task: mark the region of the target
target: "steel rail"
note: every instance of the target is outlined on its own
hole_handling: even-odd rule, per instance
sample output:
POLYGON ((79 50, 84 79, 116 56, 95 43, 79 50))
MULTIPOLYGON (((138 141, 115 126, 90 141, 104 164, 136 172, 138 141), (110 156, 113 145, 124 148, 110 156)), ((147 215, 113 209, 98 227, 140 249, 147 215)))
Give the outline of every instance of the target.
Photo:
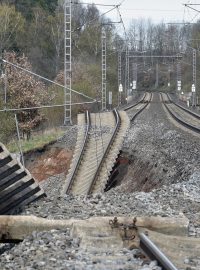
POLYGON ((121 123, 121 118, 118 111, 115 109, 114 108, 113 112, 116 122, 115 128, 112 135, 110 142, 107 147, 105 151, 103 156, 102 157, 95 174, 91 183, 90 187, 88 191, 88 195, 91 194, 94 186, 100 173, 103 163, 107 156, 109 152, 112 145, 113 144, 119 130, 121 123))
POLYGON ((142 98, 143 99, 141 99, 137 102, 134 104, 124 108, 124 111, 126 111, 138 105, 138 104, 143 102, 146 96, 146 94, 145 92, 142 98))
POLYGON ((72 186, 73 185, 75 176, 77 173, 84 154, 84 152, 87 146, 87 144, 89 137, 89 131, 91 127, 91 119, 90 114, 87 110, 85 113, 85 118, 86 126, 84 139, 81 150, 79 157, 76 162, 74 169, 68 182, 67 188, 66 186, 64 189, 64 193, 68 193, 72 186))
POLYGON ((197 127, 193 125, 189 124, 188 123, 184 121, 180 118, 168 107, 166 103, 163 99, 163 96, 161 92, 161 98, 164 105, 167 110, 172 117, 178 122, 189 129, 198 133, 200 133, 200 128, 197 127))
POLYGON ((161 268, 162 266, 162 270, 178 270, 174 265, 162 252, 149 238, 148 236, 143 233, 141 233, 139 234, 140 242, 140 247, 147 256, 152 260, 156 260, 161 268))
POLYGON ((200 120, 200 115, 194 112, 193 112, 190 110, 180 105, 173 101, 168 93, 167 94, 168 98, 170 102, 171 102, 178 107, 187 112, 196 118, 200 120))
POLYGON ((152 92, 150 98, 147 102, 141 109, 136 112, 130 120, 131 122, 134 121, 137 116, 148 106, 152 99, 152 92))

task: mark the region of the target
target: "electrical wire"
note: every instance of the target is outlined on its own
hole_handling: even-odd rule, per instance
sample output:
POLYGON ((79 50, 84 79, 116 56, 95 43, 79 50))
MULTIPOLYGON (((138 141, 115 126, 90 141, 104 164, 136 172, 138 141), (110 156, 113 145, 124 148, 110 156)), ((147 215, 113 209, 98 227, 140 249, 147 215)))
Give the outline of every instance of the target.
MULTIPOLYGON (((65 86, 51 80, 46 78, 31 71, 21 67, 22 66, 20 66, 16 64, 14 64, 4 59, 2 59, 3 62, 10 65, 15 67, 34 76, 35 76, 46 81, 54 84, 63 88, 65 88, 65 86)), ((96 100, 84 94, 72 89, 66 88, 66 89, 70 90, 75 93, 85 97, 86 98, 93 100, 94 103, 95 101, 96 100)))
MULTIPOLYGON (((105 12, 101 14, 95 18, 89 21, 87 21, 80 27, 84 27, 85 25, 89 25, 97 20, 101 17, 102 17, 107 14, 116 9, 117 7, 118 6, 114 6, 114 7, 105 12)), ((77 28, 73 30, 74 32, 78 30, 80 30, 80 28, 77 28)))
POLYGON ((89 5, 102 6, 111 7, 112 6, 113 7, 117 5, 112 4, 114 5, 108 4, 104 4, 92 3, 78 2, 71 2, 71 4, 76 4, 89 5))
POLYGON ((125 25, 123 21, 121 13, 118 6, 117 5, 117 9, 120 19, 120 20, 122 24, 124 32, 126 42, 128 42, 128 38, 126 30, 125 25))
MULTIPOLYGON (((8 108, 0 109, 0 112, 13 112, 18 111, 33 110, 37 109, 50 108, 59 107, 63 107, 67 105, 70 105, 68 104, 59 104, 55 105, 47 105, 39 106, 31 107, 15 108, 8 108)), ((72 106, 75 105, 90 104, 98 102, 95 99, 94 101, 88 102, 87 102, 71 103, 72 106)))
POLYGON ((130 11, 148 11, 163 12, 182 12, 182 10, 174 10, 160 9, 129 9, 121 8, 121 10, 130 11))

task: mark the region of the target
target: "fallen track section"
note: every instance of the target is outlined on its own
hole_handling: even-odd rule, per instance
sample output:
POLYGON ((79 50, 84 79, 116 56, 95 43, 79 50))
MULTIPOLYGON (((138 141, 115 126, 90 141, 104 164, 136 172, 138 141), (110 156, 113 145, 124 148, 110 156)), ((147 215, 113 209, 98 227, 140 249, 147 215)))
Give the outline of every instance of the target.
POLYGON ((171 100, 167 94, 160 93, 162 102, 169 113, 177 122, 189 129, 195 132, 200 133, 200 120, 199 115, 177 104, 171 100))
POLYGON ((126 108, 126 110, 129 114, 130 111, 130 120, 131 122, 134 121, 137 116, 149 105, 152 99, 153 94, 151 93, 145 93, 142 99, 137 103, 133 105, 126 108))
POLYGON ((114 110, 113 112, 93 113, 87 113, 87 117, 82 114, 78 115, 78 124, 79 128, 77 141, 72 161, 62 193, 64 194, 68 193, 77 194, 88 194, 103 191, 109 178, 109 176, 118 154, 122 146, 123 138, 129 125, 129 121, 128 117, 124 111, 120 111, 114 110))
POLYGON ((45 196, 45 194, 38 184, 28 171, 23 167, 21 163, 14 159, 4 145, 0 143, 0 214, 2 215, 7 214, 11 214, 21 207, 26 205, 31 202, 45 196))

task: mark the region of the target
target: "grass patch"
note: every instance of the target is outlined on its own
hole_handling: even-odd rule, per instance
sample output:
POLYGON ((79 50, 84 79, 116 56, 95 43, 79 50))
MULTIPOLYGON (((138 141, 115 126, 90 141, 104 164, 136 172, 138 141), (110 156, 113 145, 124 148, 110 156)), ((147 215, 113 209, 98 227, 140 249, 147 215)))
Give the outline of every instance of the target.
MULTIPOLYGON (((39 148, 41 148, 47 144, 54 141, 63 135, 64 135, 65 131, 60 129, 61 130, 55 129, 57 130, 52 130, 42 134, 33 134, 30 140, 29 141, 25 140, 21 140, 22 150, 24 152, 25 152, 39 148)), ((19 149, 16 141, 12 140, 14 141, 11 141, 6 145, 7 147, 10 152, 19 152, 19 149)))

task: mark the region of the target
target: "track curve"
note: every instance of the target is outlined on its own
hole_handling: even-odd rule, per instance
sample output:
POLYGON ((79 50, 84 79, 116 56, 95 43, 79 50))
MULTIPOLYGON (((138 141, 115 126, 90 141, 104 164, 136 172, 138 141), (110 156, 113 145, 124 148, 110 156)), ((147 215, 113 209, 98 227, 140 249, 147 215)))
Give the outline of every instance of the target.
POLYGON ((165 107, 171 116, 178 122, 182 125, 191 130, 195 132, 200 133, 200 125, 199 116, 196 114, 195 114, 189 110, 186 109, 179 105, 174 102, 172 104, 172 102, 168 95, 163 93, 160 93, 161 99, 165 107))
POLYGON ((117 156, 121 148, 124 136, 129 125, 129 119, 125 112, 115 110, 112 112, 105 112, 96 114, 94 113, 90 114, 91 123, 89 126, 85 121, 83 115, 78 115, 78 121, 79 129, 77 142, 71 166, 62 192, 63 194, 70 193, 78 195, 83 194, 88 194, 103 191, 104 189, 117 156), (89 127, 88 130, 84 127, 89 127), (82 145, 86 142, 85 146, 82 145))

